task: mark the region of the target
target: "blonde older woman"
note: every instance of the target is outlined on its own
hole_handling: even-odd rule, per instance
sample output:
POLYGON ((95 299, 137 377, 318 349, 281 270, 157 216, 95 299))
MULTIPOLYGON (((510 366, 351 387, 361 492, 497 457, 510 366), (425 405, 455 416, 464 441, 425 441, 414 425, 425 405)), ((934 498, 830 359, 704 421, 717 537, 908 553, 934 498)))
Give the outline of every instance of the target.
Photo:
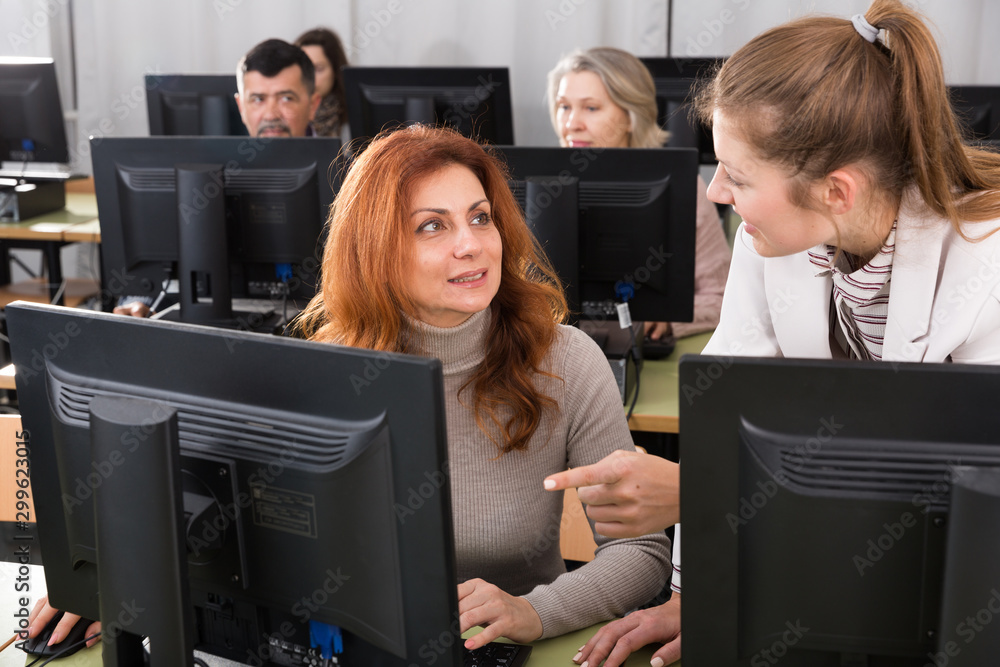
MULTIPOLYGON (((634 56, 620 49, 601 47, 572 53, 562 58, 548 76, 548 105, 553 126, 563 147, 608 147, 658 148, 664 145, 668 134, 658 126, 654 83, 646 67, 634 56)), ((694 318, 693 322, 647 323, 647 335, 655 340, 668 333, 681 337, 713 329, 719 322, 723 292, 727 278, 731 254, 714 205, 708 198, 706 183, 699 177, 697 199, 697 232, 695 248, 695 291, 694 318)))

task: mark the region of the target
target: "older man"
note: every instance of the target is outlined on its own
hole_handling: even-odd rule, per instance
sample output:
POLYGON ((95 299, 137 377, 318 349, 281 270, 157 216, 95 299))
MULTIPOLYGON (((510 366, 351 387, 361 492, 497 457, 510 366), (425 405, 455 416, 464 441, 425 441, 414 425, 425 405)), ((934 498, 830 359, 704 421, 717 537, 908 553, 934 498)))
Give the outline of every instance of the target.
POLYGON ((314 66, 307 54, 300 48, 279 39, 269 39, 253 47, 238 63, 236 75, 238 87, 236 98, 242 119, 250 135, 256 137, 302 137, 311 134, 310 124, 321 101, 320 95, 315 91, 314 66))
MULTIPOLYGON (((303 137, 312 135, 310 124, 322 98, 315 91, 314 66, 307 54, 300 48, 279 39, 269 39, 255 46, 239 61, 236 72, 238 89, 236 100, 243 121, 250 135, 256 137, 303 137)), ((149 317, 154 306, 153 297, 126 296, 121 298, 113 312, 140 317, 149 317)))

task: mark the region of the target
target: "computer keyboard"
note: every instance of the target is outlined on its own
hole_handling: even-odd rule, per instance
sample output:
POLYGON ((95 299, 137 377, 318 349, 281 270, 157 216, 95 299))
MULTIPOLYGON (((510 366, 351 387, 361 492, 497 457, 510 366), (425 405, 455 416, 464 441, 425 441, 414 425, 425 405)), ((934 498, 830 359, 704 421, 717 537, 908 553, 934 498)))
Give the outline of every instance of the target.
POLYGON ((525 664, 531 651, 531 647, 526 645, 491 642, 480 648, 473 650, 463 649, 464 657, 464 667, 520 667, 525 664))

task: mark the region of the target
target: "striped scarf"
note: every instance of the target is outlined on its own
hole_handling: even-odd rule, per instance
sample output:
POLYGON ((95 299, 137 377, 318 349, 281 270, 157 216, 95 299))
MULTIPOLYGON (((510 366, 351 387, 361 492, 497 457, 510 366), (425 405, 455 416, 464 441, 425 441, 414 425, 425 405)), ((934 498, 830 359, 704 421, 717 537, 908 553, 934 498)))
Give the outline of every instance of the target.
POLYGON ((847 258, 842 251, 835 266, 836 247, 826 245, 825 252, 809 251, 810 263, 823 269, 818 275, 831 275, 833 281, 832 310, 836 317, 830 319, 838 325, 832 333, 850 359, 881 360, 888 308, 896 226, 896 222, 879 252, 865 266, 851 272, 847 258))

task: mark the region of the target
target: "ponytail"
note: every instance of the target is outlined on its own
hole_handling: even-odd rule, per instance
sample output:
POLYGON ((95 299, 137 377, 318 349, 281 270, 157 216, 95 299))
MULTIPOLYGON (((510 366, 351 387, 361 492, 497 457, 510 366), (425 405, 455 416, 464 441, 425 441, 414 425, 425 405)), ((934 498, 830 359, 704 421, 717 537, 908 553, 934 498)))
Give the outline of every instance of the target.
POLYGON ((897 0, 875 0, 863 18, 880 33, 874 41, 860 33, 852 21, 829 17, 806 17, 762 33, 736 52, 696 95, 695 110, 709 124, 716 109, 725 112, 760 158, 785 166, 793 174, 792 202, 809 207, 807 185, 846 165, 858 165, 884 201, 898 201, 904 189, 915 185, 928 209, 949 220, 961 236, 968 238, 961 223, 1000 218, 1000 155, 966 145, 947 93, 940 54, 929 28, 920 15, 897 0))
POLYGON ((974 165, 965 142, 972 137, 964 137, 948 96, 940 54, 930 31, 918 14, 891 0, 875 0, 865 17, 886 34, 894 74, 898 83, 898 121, 901 128, 914 181, 927 205, 936 213, 951 220, 961 234, 959 223, 964 219, 988 219, 1000 215, 1000 200, 995 194, 993 211, 984 211, 986 218, 966 212, 956 194, 971 194, 997 188, 1000 184, 1000 158, 994 159, 991 170, 988 159, 982 174, 974 165))

